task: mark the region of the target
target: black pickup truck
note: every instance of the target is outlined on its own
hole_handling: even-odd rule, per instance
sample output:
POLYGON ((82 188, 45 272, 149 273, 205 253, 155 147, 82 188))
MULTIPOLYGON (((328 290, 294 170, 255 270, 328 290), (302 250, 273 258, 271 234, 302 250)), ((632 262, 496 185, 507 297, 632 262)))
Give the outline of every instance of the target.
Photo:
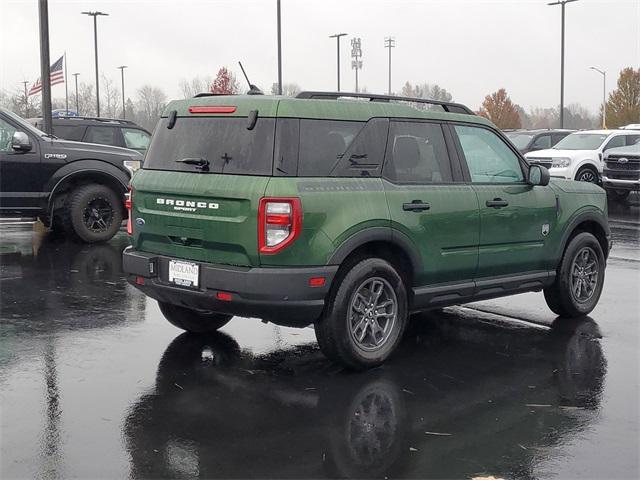
POLYGON ((133 172, 141 166, 143 157, 139 152, 123 148, 62 140, 42 132, 11 112, 0 108, 0 215, 38 218, 49 228, 88 243, 107 241, 115 235, 127 214, 124 205, 129 180, 133 172))
POLYGON ((640 142, 629 146, 610 149, 605 154, 605 163, 602 176, 602 183, 609 196, 618 201, 625 201, 632 191, 640 191, 640 142))

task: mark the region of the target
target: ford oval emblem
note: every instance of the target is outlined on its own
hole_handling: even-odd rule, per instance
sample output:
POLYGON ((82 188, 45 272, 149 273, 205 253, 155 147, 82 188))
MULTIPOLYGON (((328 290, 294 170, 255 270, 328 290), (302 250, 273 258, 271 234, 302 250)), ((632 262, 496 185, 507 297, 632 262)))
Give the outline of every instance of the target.
POLYGON ((627 163, 628 161, 628 159, 624 157, 618 159, 618 163, 627 163))
POLYGON ((135 223, 139 226, 144 226, 145 224, 145 220, 142 218, 136 218, 135 223))

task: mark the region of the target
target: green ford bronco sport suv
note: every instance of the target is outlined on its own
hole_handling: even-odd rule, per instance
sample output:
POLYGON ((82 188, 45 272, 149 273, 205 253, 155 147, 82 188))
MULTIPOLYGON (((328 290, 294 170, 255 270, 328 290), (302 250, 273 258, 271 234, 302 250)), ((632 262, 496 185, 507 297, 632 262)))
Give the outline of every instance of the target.
POLYGON ((605 191, 591 183, 551 179, 545 167, 529 165, 496 126, 458 104, 377 95, 304 92, 293 98, 262 96, 203 96, 169 103, 154 133, 144 164, 131 181, 129 225, 132 245, 124 251, 124 266, 129 282, 157 301, 167 321, 190 332, 205 333, 222 327, 235 315, 260 318, 281 325, 304 327, 313 324, 321 350, 331 359, 357 370, 381 364, 399 344, 411 312, 543 289, 548 306, 560 316, 575 317, 590 313, 600 297, 610 242, 605 191))

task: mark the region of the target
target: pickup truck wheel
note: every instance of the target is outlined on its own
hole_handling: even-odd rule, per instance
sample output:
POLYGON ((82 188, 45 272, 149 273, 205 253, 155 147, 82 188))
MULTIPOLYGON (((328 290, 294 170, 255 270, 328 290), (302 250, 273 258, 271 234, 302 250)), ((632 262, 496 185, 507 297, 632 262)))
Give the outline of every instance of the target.
POLYGON ((601 247, 595 236, 586 231, 575 236, 566 247, 554 284, 544 290, 545 300, 552 311, 562 317, 576 318, 587 314, 594 309, 600 297, 602 291, 604 280, 605 258, 601 247))
POLYGON ((608 193, 609 198, 616 202, 623 203, 629 196, 631 192, 630 190, 607 190, 607 195, 608 193))
POLYGON ((360 370, 380 365, 389 357, 401 340, 407 321, 407 292, 402 278, 390 263, 378 258, 368 258, 354 265, 342 279, 329 300, 323 316, 314 326, 320 348, 328 358, 349 368, 360 370))
POLYGON ((179 328, 192 333, 210 333, 215 331, 227 324, 234 316, 228 315, 201 310, 196 310, 183 307, 164 302, 158 301, 159 308, 164 316, 170 323, 179 328))
POLYGON ((79 187, 69 195, 65 208, 65 230, 73 234, 83 241, 89 243, 108 241, 118 232, 123 218, 123 202, 120 196, 108 187, 96 183, 79 187))
POLYGON ((598 173, 594 167, 586 166, 581 168, 576 174, 575 179, 576 181, 580 181, 592 183, 598 183, 598 173))

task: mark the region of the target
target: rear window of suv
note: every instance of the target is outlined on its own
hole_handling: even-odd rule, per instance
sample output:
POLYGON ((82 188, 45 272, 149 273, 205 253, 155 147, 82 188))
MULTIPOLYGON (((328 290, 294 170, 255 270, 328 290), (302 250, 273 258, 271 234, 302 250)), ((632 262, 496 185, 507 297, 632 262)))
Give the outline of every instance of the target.
POLYGON ((189 172, 200 173, 196 166, 176 161, 187 158, 202 158, 209 161, 209 173, 218 173, 248 175, 272 175, 272 166, 275 122, 274 118, 259 118, 253 129, 248 129, 248 121, 247 117, 203 118, 179 117, 172 129, 167 128, 168 118, 161 118, 148 149, 144 165, 145 169, 189 172))

